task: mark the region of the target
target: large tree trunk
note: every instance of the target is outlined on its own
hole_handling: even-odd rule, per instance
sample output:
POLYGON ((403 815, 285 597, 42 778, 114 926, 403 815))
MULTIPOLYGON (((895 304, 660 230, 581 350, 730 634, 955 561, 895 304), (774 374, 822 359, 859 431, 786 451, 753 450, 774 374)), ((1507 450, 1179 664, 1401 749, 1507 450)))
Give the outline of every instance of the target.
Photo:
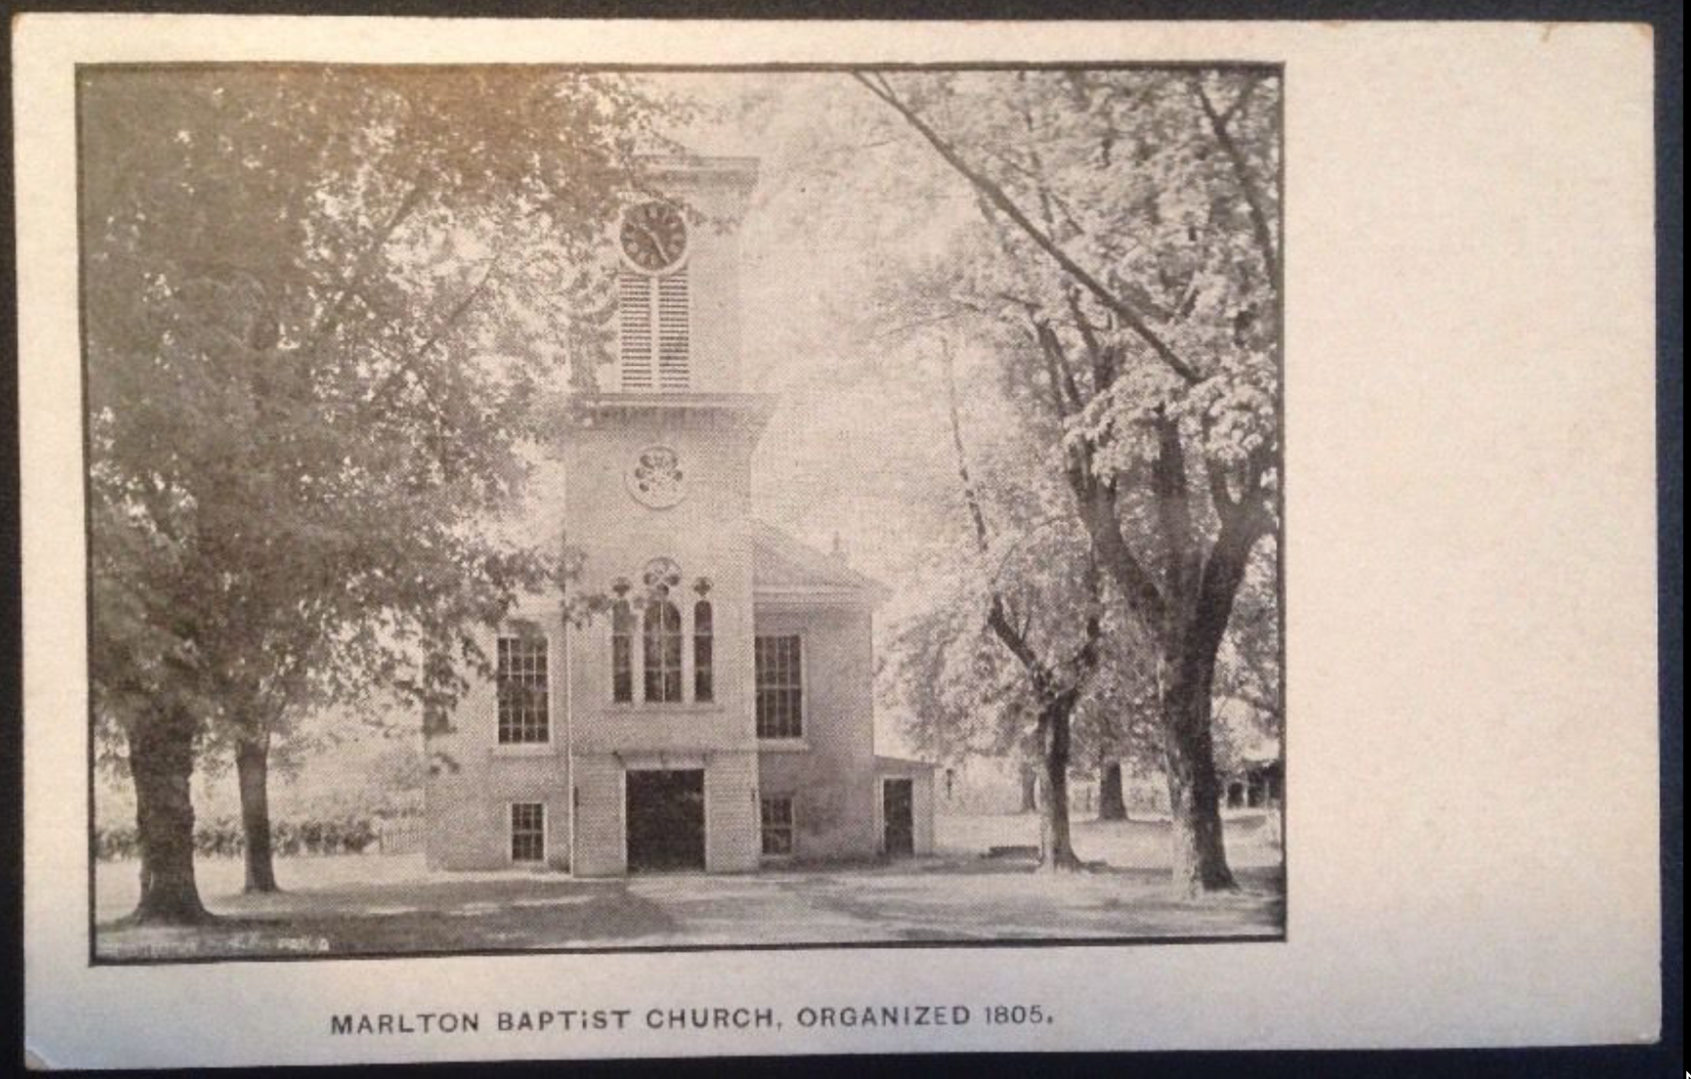
POLYGON ((1031 764, 1024 764, 1020 771, 1020 813, 1032 813, 1037 811, 1038 805, 1038 772, 1031 764))
POLYGON ((1201 673, 1212 669, 1213 660, 1206 662, 1186 657, 1186 663, 1164 661, 1161 676, 1164 757, 1170 801, 1173 882, 1177 890, 1189 896, 1237 889, 1226 859, 1220 812, 1220 782, 1215 766, 1211 720, 1210 680, 1201 673))
POLYGON ((1043 750, 1038 784, 1044 797, 1041 820, 1040 869, 1047 872, 1070 871, 1081 868, 1081 864, 1072 847, 1068 779, 1071 751, 1070 717, 1075 701, 1074 693, 1065 695, 1047 705, 1040 725, 1043 737, 1043 750))
POLYGON ((179 712, 157 712, 141 718, 129 734, 129 761, 136 794, 137 831, 140 856, 141 898, 131 920, 140 924, 196 925, 212 918, 198 896, 194 863, 194 811, 190 794, 194 759, 196 726, 191 717, 179 712))
MULTIPOLYGON (((1253 544, 1266 526, 1262 512, 1227 494, 1225 482, 1212 482, 1211 496, 1222 524, 1206 555, 1192 512, 1184 449, 1177 423, 1165 418, 1157 420, 1158 452, 1152 463, 1151 485, 1164 563, 1160 585, 1142 566, 1122 537, 1114 492, 1094 482, 1086 469, 1071 468, 1070 476, 1095 553, 1114 576, 1132 614, 1158 641, 1158 693, 1165 766, 1171 806, 1172 879, 1176 889, 1189 895, 1237 888, 1226 859, 1220 820, 1220 790, 1214 760, 1210 694, 1216 658, 1253 544)), ((1247 484, 1249 498, 1261 497, 1254 484, 1247 484)))
POLYGON ((267 729, 250 740, 243 738, 237 743, 236 762, 244 838, 245 883, 244 891, 248 893, 266 893, 279 891, 274 872, 267 784, 268 770, 269 734, 267 729))
POLYGON ((1102 821, 1116 821, 1128 819, 1124 797, 1122 765, 1118 759, 1103 763, 1100 770, 1098 819, 1102 821))

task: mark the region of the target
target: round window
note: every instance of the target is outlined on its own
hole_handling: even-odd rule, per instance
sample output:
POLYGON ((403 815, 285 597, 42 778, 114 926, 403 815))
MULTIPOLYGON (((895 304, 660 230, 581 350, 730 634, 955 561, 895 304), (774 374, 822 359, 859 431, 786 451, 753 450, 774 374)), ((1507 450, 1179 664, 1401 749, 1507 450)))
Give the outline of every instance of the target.
POLYGON ((676 450, 666 446, 649 446, 639 452, 624 474, 629 491, 639 503, 655 509, 669 508, 680 502, 685 495, 685 477, 676 450))

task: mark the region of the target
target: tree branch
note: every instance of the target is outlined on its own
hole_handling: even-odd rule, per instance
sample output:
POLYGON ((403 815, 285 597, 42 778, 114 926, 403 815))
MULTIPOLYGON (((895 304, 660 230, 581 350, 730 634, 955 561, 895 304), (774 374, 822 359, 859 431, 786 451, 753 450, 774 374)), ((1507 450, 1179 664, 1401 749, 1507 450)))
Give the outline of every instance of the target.
POLYGON ((1081 393, 1069 364, 1066 351, 1056 333, 1045 319, 1037 318, 1032 320, 1036 339, 1046 357, 1048 370, 1060 402, 1066 402, 1066 412, 1071 413, 1080 411, 1084 406, 1081 393))
POLYGON ((1096 329, 1085 315, 1081 307, 1078 294, 1072 289, 1067 289, 1065 297, 1072 319, 1082 339, 1092 363, 1093 373, 1093 395, 1104 393, 1113 383, 1115 376, 1115 358, 1111 351, 1107 350, 1097 335, 1096 329))
POLYGON ((1220 117, 1220 123, 1224 128, 1235 115, 1241 112, 1255 92, 1260 80, 1255 76, 1250 76, 1234 99, 1220 117))
POLYGON ((1166 627, 1167 604, 1160 589, 1126 542, 1117 511, 1114 486, 1092 475, 1090 454, 1083 450, 1067 469, 1067 477, 1079 505, 1081 518, 1095 551, 1121 590, 1130 609, 1153 635, 1161 638, 1166 627))
POLYGON ((1028 526, 1001 556, 990 578, 995 584, 1003 574, 1011 559, 1017 555, 1025 545, 1050 526, 1072 523, 1072 517, 1065 515, 1058 515, 1044 518, 1028 526))
POLYGON ((1051 696, 1052 688, 1050 673, 1028 643, 1024 631, 1013 625, 1008 616, 1006 607, 1000 594, 994 593, 988 609, 988 625, 1027 672, 1036 694, 1043 700, 1051 696))
POLYGON ((1218 461, 1212 459, 1205 462, 1205 467, 1210 495, 1218 517, 1224 519, 1236 506, 1227 485, 1226 473, 1218 461))
POLYGON ((474 287, 460 299, 428 336, 406 355, 397 361, 394 369, 377 387, 368 400, 372 407, 386 396, 389 390, 397 384, 399 378, 407 372, 443 338, 459 322, 486 290, 491 281, 501 254, 489 261, 488 268, 474 287))
POLYGON ((1270 282, 1276 293, 1281 292, 1281 268, 1278 252, 1260 196, 1251 177, 1249 166, 1227 126, 1235 114, 1242 109, 1257 85, 1255 78, 1247 83, 1225 113, 1218 113, 1201 82, 1201 77, 1195 75, 1189 83, 1216 137, 1232 167, 1246 203, 1254 235, 1265 263, 1270 282))
POLYGON ((421 203, 427 188, 422 176, 414 178, 407 191, 366 249, 343 278, 337 295, 313 327, 306 344, 306 352, 315 352, 338 323, 348 301, 361 286, 361 282, 377 255, 386 245, 400 226, 416 209, 421 203))
POLYGON ((983 510, 968 467, 961 431, 960 408, 953 361, 949 340, 941 336, 942 361, 952 438, 957 460, 957 468, 965 499, 974 525, 978 547, 984 556, 990 549, 990 536, 983 510))
POLYGON ((1207 670, 1213 670, 1214 657, 1226 630, 1236 596, 1245 573, 1255 541, 1268 531, 1269 521, 1265 508, 1248 493, 1239 500, 1235 510, 1223 517, 1220 531, 1200 572, 1192 627, 1195 637, 1186 655, 1189 662, 1208 665, 1207 670))
POLYGON ((1066 272, 1096 297, 1144 341, 1160 359, 1185 381, 1195 383, 1201 380, 1199 373, 1168 345, 1145 321, 1133 307, 1106 287, 1076 262, 1023 212, 1000 186, 965 162, 956 149, 897 96, 884 76, 873 72, 880 86, 865 73, 853 72, 853 77, 902 116, 936 151, 951 167, 971 183, 986 200, 1019 227, 1031 240, 1066 272))
MULTIPOLYGON (((1036 693, 1043 701, 1053 693, 1052 674, 1031 647, 1028 638, 1031 627, 1031 612, 1023 626, 1017 627, 1010 617, 1008 607, 995 581, 988 606, 987 625, 1027 672, 1036 693)), ((960 411, 952 356, 948 342, 942 338, 942 367, 945 377, 949 417, 959 476, 974 527, 978 546, 983 555, 990 551, 990 538, 982 506, 968 467, 961 432, 960 411)))

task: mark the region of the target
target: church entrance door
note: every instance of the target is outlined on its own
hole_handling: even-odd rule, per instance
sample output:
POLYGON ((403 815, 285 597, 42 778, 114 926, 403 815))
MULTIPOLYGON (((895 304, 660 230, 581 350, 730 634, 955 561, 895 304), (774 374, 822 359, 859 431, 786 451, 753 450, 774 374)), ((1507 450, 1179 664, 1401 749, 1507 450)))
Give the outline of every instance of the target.
POLYGON ((627 856, 629 872, 700 870, 705 868, 704 774, 702 769, 687 770, 631 770, 626 773, 627 856))

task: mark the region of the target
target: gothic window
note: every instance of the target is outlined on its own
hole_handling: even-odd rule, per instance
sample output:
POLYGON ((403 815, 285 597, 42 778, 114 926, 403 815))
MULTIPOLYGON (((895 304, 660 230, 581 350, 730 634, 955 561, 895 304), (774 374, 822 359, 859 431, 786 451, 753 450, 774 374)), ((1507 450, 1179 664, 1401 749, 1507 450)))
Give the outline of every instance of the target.
POLYGON ((754 646, 756 693, 756 724, 758 737, 765 739, 798 738, 803 734, 803 701, 801 639, 798 635, 756 636, 754 646))
POLYGON ((646 564, 642 578, 645 587, 655 596, 663 597, 679 587, 681 580, 681 569, 675 561, 669 558, 659 557, 651 560, 646 564))
POLYGON ((713 611, 709 601, 701 599, 694 606, 693 644, 694 658, 694 700, 698 702, 709 702, 713 700, 713 611))
POLYGON ((680 610, 664 595, 655 595, 649 600, 644 613, 644 629, 642 642, 644 650, 644 698, 648 703, 674 703, 682 701, 682 661, 683 633, 680 610))
POLYGON ((547 642, 542 634, 499 637, 496 644, 497 740, 502 744, 545 743, 549 739, 547 665, 547 642))
POLYGON ((635 622, 629 602, 619 598, 612 605, 612 666, 613 700, 622 703, 633 702, 633 650, 635 622))

